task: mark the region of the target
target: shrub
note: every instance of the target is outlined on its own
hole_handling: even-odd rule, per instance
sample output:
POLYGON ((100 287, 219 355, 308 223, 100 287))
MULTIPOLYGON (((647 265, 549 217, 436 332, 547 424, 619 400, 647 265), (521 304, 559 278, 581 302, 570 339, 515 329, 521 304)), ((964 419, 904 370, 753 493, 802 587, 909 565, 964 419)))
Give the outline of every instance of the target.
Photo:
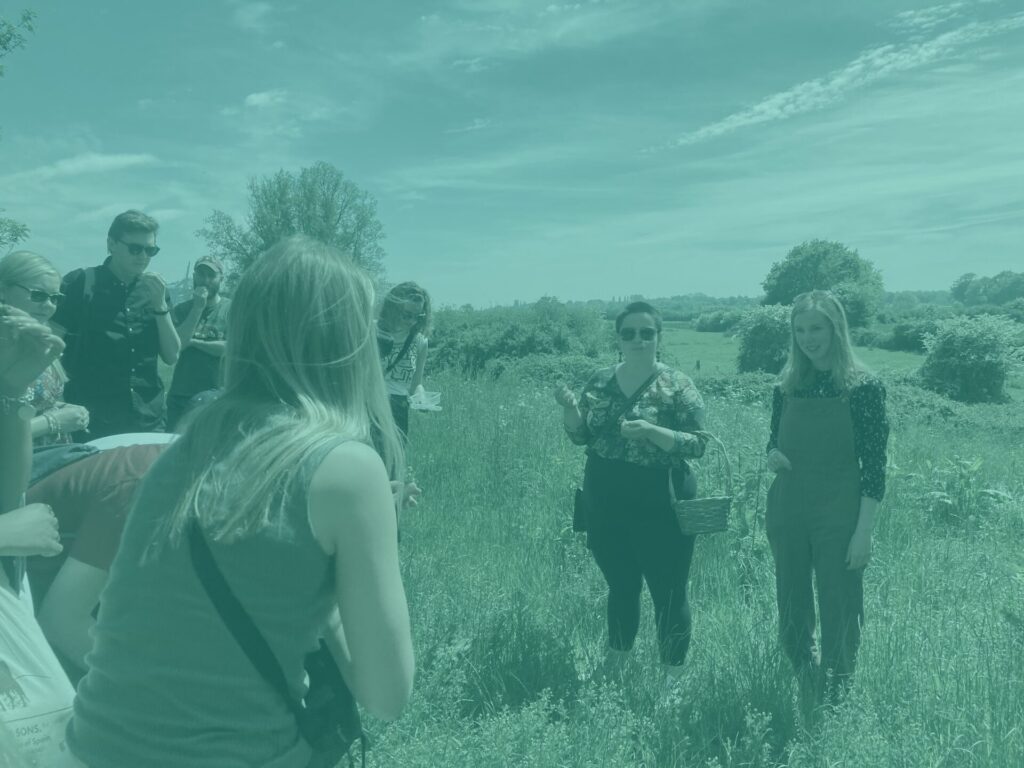
POLYGON ((584 356, 593 358, 610 348, 610 335, 607 324, 594 309, 583 306, 568 306, 554 299, 544 298, 534 304, 523 306, 477 310, 470 308, 456 309, 446 308, 435 313, 434 330, 431 337, 430 367, 435 370, 454 369, 470 376, 478 376, 491 368, 534 355, 584 356))
POLYGON ((782 305, 769 305, 756 308, 745 313, 737 325, 737 333, 740 337, 740 349, 737 359, 737 370, 742 373, 762 371, 775 374, 780 372, 786 360, 789 348, 791 334, 790 327, 790 308, 782 305))
POLYGON ((740 320, 743 313, 738 310, 717 310, 711 312, 703 313, 698 317, 694 327, 697 332, 724 332, 733 328, 740 320))
POLYGON ((1021 360, 1021 332, 1019 326, 1005 318, 987 315, 982 315, 972 318, 962 317, 938 322, 935 332, 926 335, 924 342, 928 354, 920 373, 923 384, 930 389, 962 402, 1004 402, 1008 399, 1005 390, 1007 375, 1021 360))
POLYGON ((940 321, 934 318, 922 318, 913 320, 907 320, 897 323, 894 327, 890 336, 882 342, 883 348, 894 351, 901 351, 922 353, 926 351, 925 344, 925 337, 929 334, 934 334, 940 321))

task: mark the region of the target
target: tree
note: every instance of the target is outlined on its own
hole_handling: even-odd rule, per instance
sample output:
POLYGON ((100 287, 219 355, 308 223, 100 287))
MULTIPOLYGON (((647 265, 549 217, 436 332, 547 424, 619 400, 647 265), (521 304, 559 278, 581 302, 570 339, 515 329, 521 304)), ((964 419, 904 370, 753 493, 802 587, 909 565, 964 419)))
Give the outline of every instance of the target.
POLYGON ((340 170, 327 162, 319 162, 296 173, 281 170, 272 176, 252 177, 248 184, 248 210, 245 226, 239 225, 226 213, 216 210, 206 219, 206 226, 195 233, 206 242, 213 254, 232 263, 242 273, 258 255, 282 238, 295 234, 305 234, 344 251, 378 281, 383 273, 383 228, 377 217, 375 198, 345 178, 340 170))
POLYGON ((953 299, 962 303, 965 303, 967 293, 971 284, 977 277, 976 273, 970 272, 962 275, 957 279, 951 287, 950 292, 953 299))
MULTIPOLYGON (((33 24, 36 14, 25 9, 21 14, 19 21, 16 24, 0 18, 0 60, 13 51, 23 47, 26 41, 25 33, 32 33, 34 29, 33 24)), ((3 65, 0 64, 0 78, 4 73, 3 65)))
MULTIPOLYGON (((33 32, 34 13, 26 10, 22 12, 19 20, 16 24, 0 18, 0 60, 13 51, 23 47, 26 41, 25 34, 33 32)), ((19 242, 27 238, 29 231, 28 227, 12 219, 0 216, 0 251, 7 251, 19 242)), ((0 78, 4 73, 4 67, 0 62, 0 78)))
POLYGON ((762 284, 765 291, 762 305, 780 304, 789 305, 798 294, 813 290, 831 290, 844 305, 849 323, 853 327, 867 325, 883 294, 881 274, 871 262, 860 257, 856 251, 837 242, 818 239, 805 242, 793 248, 782 261, 774 263, 762 284))
POLYGON ((757 372, 761 371, 776 374, 780 372, 785 363, 789 350, 791 336, 790 323, 790 311, 786 306, 770 305, 755 308, 744 313, 736 326, 737 334, 740 339, 740 347, 737 359, 737 369, 739 373, 757 372))
POLYGON ((1005 402, 1009 399, 1005 389, 1008 377, 1024 360, 1024 350, 1019 326, 1006 318, 989 315, 974 317, 959 317, 938 321, 934 332, 925 335, 924 344, 928 354, 919 372, 924 386, 961 402, 1005 402))

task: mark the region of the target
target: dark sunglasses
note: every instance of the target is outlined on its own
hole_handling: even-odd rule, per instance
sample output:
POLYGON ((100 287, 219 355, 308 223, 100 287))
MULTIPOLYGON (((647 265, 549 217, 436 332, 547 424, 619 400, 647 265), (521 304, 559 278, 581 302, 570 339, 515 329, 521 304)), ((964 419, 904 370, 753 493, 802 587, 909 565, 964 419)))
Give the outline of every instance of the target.
POLYGON ((656 337, 657 333, 656 329, 648 327, 638 329, 630 328, 624 328, 619 331, 619 337, 624 341, 630 341, 634 340, 639 329, 639 336, 641 340, 650 341, 656 337))
POLYGON ((138 244, 130 243, 120 240, 116 241, 124 245, 125 245, 131 255, 137 256, 145 252, 146 255, 151 258, 157 255, 160 250, 160 246, 149 246, 138 244))
POLYGON ((42 290, 34 289, 24 285, 16 283, 12 284, 26 291, 31 302, 41 304, 49 300, 53 305, 57 306, 66 295, 60 292, 52 294, 42 290))
POLYGON ((414 312, 403 311, 400 313, 400 317, 408 321, 418 321, 422 319, 426 316, 424 312, 414 312))

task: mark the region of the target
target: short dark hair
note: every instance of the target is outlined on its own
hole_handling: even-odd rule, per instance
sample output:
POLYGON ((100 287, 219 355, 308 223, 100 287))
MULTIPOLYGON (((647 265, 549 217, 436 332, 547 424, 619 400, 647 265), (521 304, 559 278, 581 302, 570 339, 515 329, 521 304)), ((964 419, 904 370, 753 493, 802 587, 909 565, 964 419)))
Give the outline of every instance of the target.
POLYGON ((115 217, 108 231, 108 237, 113 240, 118 240, 124 235, 130 233, 151 233, 155 235, 159 228, 157 221, 139 210, 128 210, 115 217))
POLYGON ((626 317, 632 314, 649 314, 654 321, 656 329, 660 337, 662 330, 662 320, 660 312, 652 305, 643 301, 634 301, 627 305, 615 318, 615 330, 618 334, 626 317))

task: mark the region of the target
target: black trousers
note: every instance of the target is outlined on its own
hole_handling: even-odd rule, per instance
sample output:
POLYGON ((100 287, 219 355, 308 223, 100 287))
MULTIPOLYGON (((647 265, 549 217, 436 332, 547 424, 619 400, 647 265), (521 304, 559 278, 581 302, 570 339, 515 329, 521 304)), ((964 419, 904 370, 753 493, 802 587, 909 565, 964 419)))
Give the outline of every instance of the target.
MULTIPOLYGON (((687 595, 688 578, 694 550, 695 537, 682 535, 670 505, 667 470, 605 459, 591 454, 586 463, 583 490, 587 513, 588 545, 609 587, 608 614, 609 647, 618 650, 631 650, 639 629, 641 593, 646 582, 654 604, 661 659, 666 664, 679 665, 684 662, 690 642, 692 621, 687 595)), ((693 473, 677 471, 673 481, 679 498, 693 498, 696 494, 696 479, 693 473)))
POLYGON ((396 424, 404 436, 408 437, 409 429, 409 412, 410 408, 409 401, 409 397, 405 395, 397 395, 391 394, 389 398, 390 405, 393 417, 396 424))

